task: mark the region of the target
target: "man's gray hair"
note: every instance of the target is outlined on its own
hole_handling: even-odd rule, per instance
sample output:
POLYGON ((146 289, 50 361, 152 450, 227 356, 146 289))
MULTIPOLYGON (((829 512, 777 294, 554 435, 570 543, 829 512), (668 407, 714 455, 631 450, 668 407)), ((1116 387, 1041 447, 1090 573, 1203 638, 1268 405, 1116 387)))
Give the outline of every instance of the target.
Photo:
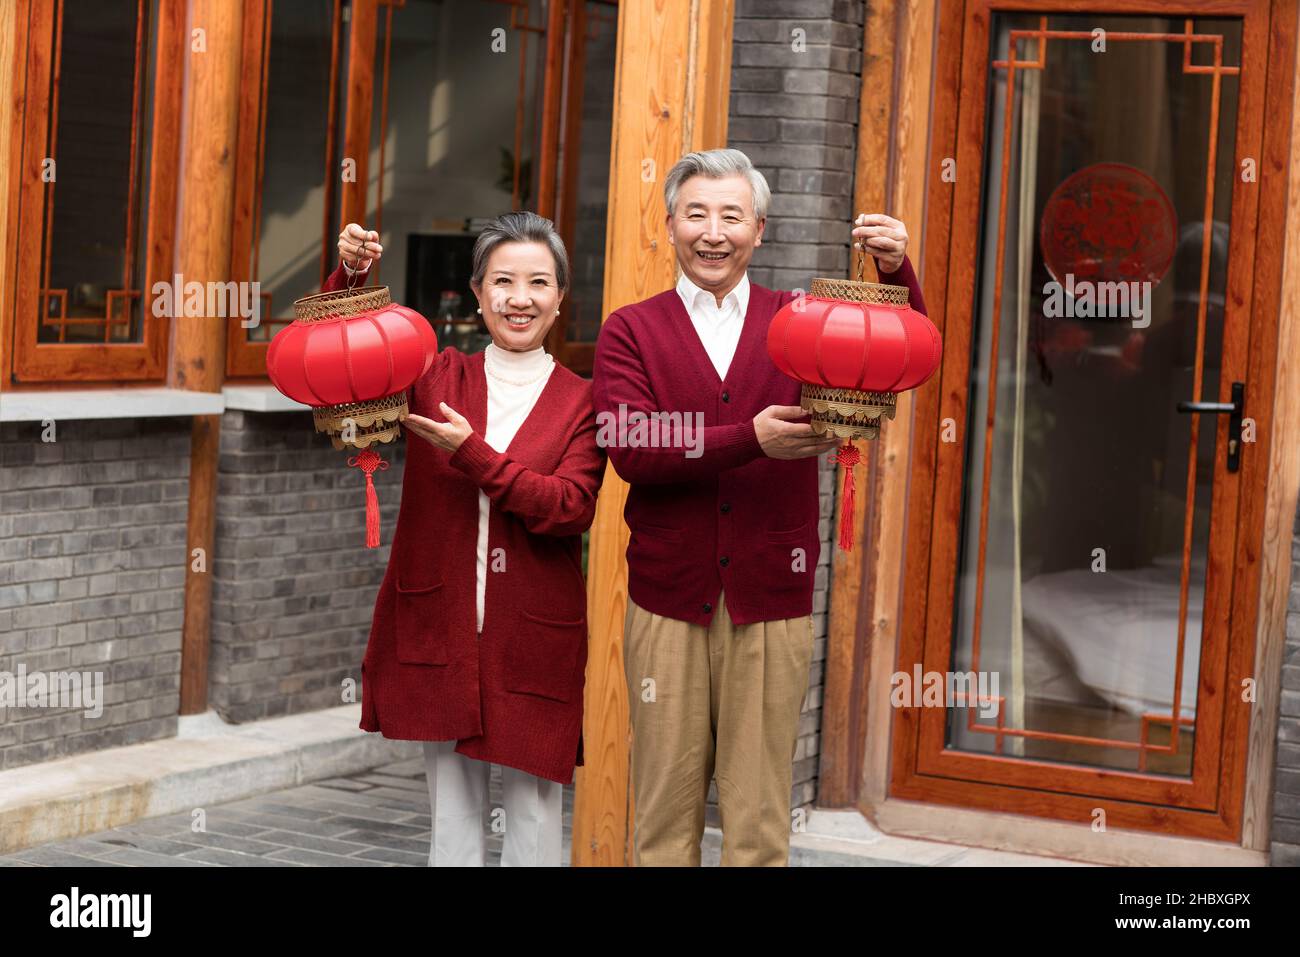
POLYGON ((516 211, 503 214, 494 219, 479 235, 473 249, 471 282, 476 286, 482 283, 490 255, 500 244, 508 242, 538 242, 547 246, 553 254, 557 284, 562 292, 569 288, 569 262, 565 246, 552 221, 531 211, 516 211))
POLYGON ((691 177, 700 175, 715 179, 737 174, 743 175, 751 185, 754 212, 757 219, 761 220, 765 218, 770 199, 770 189, 764 175, 755 168, 747 155, 740 150, 727 148, 692 152, 685 155, 670 169, 664 184, 665 205, 669 215, 674 214, 679 190, 682 184, 691 177))

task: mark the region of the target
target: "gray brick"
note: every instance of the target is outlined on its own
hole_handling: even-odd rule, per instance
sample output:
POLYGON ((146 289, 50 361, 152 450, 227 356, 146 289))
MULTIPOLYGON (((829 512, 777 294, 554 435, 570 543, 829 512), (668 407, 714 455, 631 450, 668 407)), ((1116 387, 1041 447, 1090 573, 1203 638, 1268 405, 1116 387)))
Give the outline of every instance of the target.
POLYGON ((780 21, 761 19, 750 19, 737 16, 733 24, 733 42, 738 43, 759 42, 776 42, 789 35, 784 30, 784 26, 780 21))
POLYGON ((736 18, 761 18, 804 19, 815 20, 831 18, 835 12, 833 0, 737 0, 735 14, 736 18))
POLYGON ((747 152, 748 148, 747 144, 768 142, 776 139, 778 132, 778 121, 771 117, 737 117, 729 121, 728 135, 729 141, 733 144, 743 143, 747 145, 739 147, 747 152))
POLYGON ((28 590, 26 584, 22 585, 6 585, 0 586, 0 608, 9 608, 26 604, 28 590))
POLYGON ((801 45, 796 50, 794 42, 787 40, 783 42, 742 44, 735 46, 733 50, 733 64, 744 67, 763 67, 773 69, 785 69, 791 72, 812 71, 824 71, 829 69, 836 51, 827 44, 810 42, 801 45))

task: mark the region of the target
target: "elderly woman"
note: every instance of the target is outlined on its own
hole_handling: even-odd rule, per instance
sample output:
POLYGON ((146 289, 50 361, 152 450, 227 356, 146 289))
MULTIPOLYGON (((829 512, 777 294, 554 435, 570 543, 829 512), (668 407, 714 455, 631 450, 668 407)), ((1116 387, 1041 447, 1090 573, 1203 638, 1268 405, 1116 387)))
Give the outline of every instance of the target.
MULTIPOLYGON (((562 788, 582 761, 581 730, 587 635, 580 537, 592 521, 605 458, 598 444, 589 382, 557 364, 542 346, 570 282, 566 250, 550 221, 528 211, 503 214, 481 233, 474 248, 471 286, 493 342, 472 356, 444 347, 427 373, 411 387, 406 428, 416 438, 408 443, 402 499, 387 571, 378 595, 363 667, 362 729, 396 739, 423 741, 431 806, 430 866, 485 864, 490 762, 501 765, 504 791, 503 865, 560 865, 562 834, 562 788)), ((382 252, 377 234, 350 223, 339 236, 342 265, 326 280, 326 291, 359 284, 382 252)))

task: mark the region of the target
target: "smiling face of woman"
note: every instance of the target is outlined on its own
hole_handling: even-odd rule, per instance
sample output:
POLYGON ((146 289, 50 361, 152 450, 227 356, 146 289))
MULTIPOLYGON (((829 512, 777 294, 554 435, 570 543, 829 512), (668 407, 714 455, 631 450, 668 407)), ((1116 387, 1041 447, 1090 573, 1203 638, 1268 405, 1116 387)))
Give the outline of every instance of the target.
POLYGON ((496 347, 512 351, 530 351, 541 345, 555 320, 563 292, 558 286, 554 258, 549 248, 542 242, 502 242, 489 255, 481 285, 473 287, 489 332, 496 347))

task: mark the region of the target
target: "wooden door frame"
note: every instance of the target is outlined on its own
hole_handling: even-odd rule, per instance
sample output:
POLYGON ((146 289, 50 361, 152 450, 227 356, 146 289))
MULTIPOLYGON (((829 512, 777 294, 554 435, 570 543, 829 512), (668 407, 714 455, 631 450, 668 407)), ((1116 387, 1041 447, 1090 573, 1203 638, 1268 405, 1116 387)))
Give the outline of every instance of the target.
MULTIPOLYGON (((908 441, 909 420, 892 422, 868 466, 868 475, 890 477, 864 535, 873 544, 857 580, 834 569, 820 804, 856 807, 877 821, 888 818, 918 833, 914 801, 1055 816, 1025 800, 1025 789, 981 785, 973 796, 942 782, 935 788, 909 772, 916 715, 888 707, 889 673, 915 662, 924 623, 935 470, 935 435, 942 392, 924 387, 916 393, 915 444, 908 441), (856 724, 833 715, 842 711, 866 716, 856 724), (891 431, 903 434, 903 441, 891 442, 891 431), (904 576, 890 572, 902 564, 904 576)), ((1290 530, 1300 476, 1288 460, 1300 453, 1300 441, 1272 428, 1253 449, 1269 481, 1243 485, 1239 514, 1243 528, 1232 591, 1248 613, 1232 617, 1230 674, 1247 674, 1253 657, 1263 668, 1255 673, 1259 692, 1255 708, 1238 708, 1223 737, 1225 767, 1236 773, 1222 815, 1163 811, 1152 830, 1169 830, 1169 814, 1200 814, 1200 832, 1219 841, 1240 839, 1248 848, 1266 846, 1272 730, 1276 724, 1282 617, 1285 613, 1290 530)), ((893 124, 890 175, 905 181, 921 168, 926 179, 922 268, 931 317, 942 330, 948 296, 948 245, 953 224, 952 191, 938 176, 943 159, 957 155, 957 97, 965 19, 964 2, 909 0, 890 31, 896 64, 890 81, 864 70, 863 117, 867 117, 868 83, 875 83, 874 100, 890 103, 883 127, 893 124), (929 144, 914 129, 925 126, 928 106, 929 144), (916 95, 917 72, 924 72, 923 93, 916 95)), ((1265 340, 1251 345, 1249 370, 1254 418, 1268 423, 1275 376, 1279 410, 1300 407, 1300 374, 1276 351, 1277 340, 1294 341, 1296 321, 1286 312, 1279 317, 1288 182, 1300 184, 1300 161, 1292 164, 1288 178, 1290 124, 1265 124, 1260 183, 1259 232, 1279 241, 1261 242, 1255 257, 1251 322, 1265 340)), ((1295 9, 1273 2, 1265 92, 1269 116, 1291 115, 1296 88, 1295 9)), ((931 836, 957 819, 991 821, 988 815, 977 810, 929 817, 931 836)), ((1141 828, 1129 807, 1105 801, 1112 825, 1141 828)), ((918 223, 914 193, 909 199, 894 181, 885 195, 918 223)), ((1292 246, 1287 290, 1293 301, 1300 296, 1300 256, 1292 246)), ((1198 15, 1240 11, 1244 3, 1208 4, 1198 15)), ((1097 799, 1081 797, 1075 820, 1086 820, 1097 799)), ((1005 828, 989 826, 1000 847, 1014 845, 1005 828)), ((1150 3, 1151 13, 1168 15, 1174 4, 1150 3)), ((1009 0, 996 7, 1031 9, 1039 5, 1009 0)), ((1086 12, 1093 4, 1076 2, 1052 5, 1086 12)), ((965 828, 964 838, 980 843, 979 829, 965 828)), ((1047 830, 1078 826, 1044 821, 1047 830)), ((1300 220, 1292 190, 1292 221, 1300 220)))
MULTIPOLYGON (((1219 805, 1221 723, 1246 710, 1239 698, 1226 690, 1238 682, 1218 680, 1227 658, 1228 629, 1215 630, 1210 623, 1229 620, 1230 581, 1221 575, 1211 575, 1206 589, 1197 716, 1197 738, 1190 781, 1156 774, 1025 758, 1014 759, 944 747, 946 710, 933 708, 918 709, 919 740, 898 768, 915 765, 915 773, 894 781, 916 795, 932 793, 952 781, 980 781, 1048 792, 1038 796, 1047 812, 1067 807, 1086 819, 1090 808, 1113 800, 1126 823, 1167 827, 1157 805, 1207 811, 1219 805), (1087 807, 1076 798, 1088 793, 1087 807)), ((932 507, 954 521, 939 523, 931 540, 923 666, 949 658, 959 583, 951 572, 958 567, 964 494, 970 483, 970 469, 978 468, 972 436, 976 429, 984 430, 983 463, 987 488, 994 422, 971 422, 971 357, 978 305, 970 293, 979 287, 978 271, 983 268, 981 229, 955 229, 949 254, 950 296, 946 311, 952 315, 940 378, 941 418, 958 423, 959 442, 939 444, 932 507)), ((993 146, 986 138, 990 36, 994 10, 1053 10, 1060 0, 969 0, 962 58, 963 105, 959 109, 956 169, 961 171, 954 188, 953 220, 992 227, 984 202, 986 182, 998 173, 986 163, 993 146)), ((1220 397, 1227 400, 1231 379, 1242 378, 1251 326, 1252 269, 1258 193, 1250 183, 1238 183, 1232 192, 1231 268, 1229 275, 1220 397)), ((1228 420, 1218 416, 1204 425, 1217 431, 1210 563, 1235 554, 1237 490, 1257 483, 1263 475, 1258 457, 1245 453, 1240 473, 1227 474, 1223 469, 1228 420)), ((1263 72, 1256 69, 1240 73, 1233 169, 1246 157, 1259 155, 1263 132, 1263 72)), ((1237 12, 1244 16, 1241 63, 1263 62, 1267 43, 1268 0, 1241 0, 1237 12)), ((1149 0, 1112 1, 1116 13, 1153 13, 1149 0)), ((921 441, 938 443, 939 419, 917 430, 921 441)), ((1252 381, 1246 414, 1255 416, 1261 405, 1252 381)), ((995 388, 989 388, 989 412, 994 412, 995 388)), ((1208 824, 1201 814, 1184 823, 1208 824)), ((905 645, 904 660, 909 661, 914 646, 905 645)), ((1004 223, 999 217, 997 234, 1001 243, 1004 223)), ((1009 135, 1013 120, 1009 116, 1003 130, 1009 135)), ((997 367, 989 364, 991 387, 997 367)))
POLYGON ((53 0, 19 0, 16 12, 17 38, 12 67, 13 112, 10 118, 9 175, 1 186, 8 191, 7 234, 16 237, 16 254, 5 264, 11 287, 0 309, 0 321, 8 330, 5 338, 12 346, 0 376, 9 384, 44 386, 64 382, 87 383, 162 380, 165 374, 170 319, 153 315, 150 307, 152 286, 159 281, 171 282, 179 167, 182 70, 177 68, 188 55, 185 0, 158 0, 155 43, 147 52, 155 63, 153 97, 144 107, 152 112, 148 181, 139 185, 148 191, 147 220, 136 228, 145 230, 145 265, 140 300, 141 341, 136 343, 95 343, 55 344, 38 342, 35 319, 40 309, 40 276, 44 254, 42 246, 45 206, 41 176, 44 149, 35 148, 49 133, 49 97, 33 83, 48 77, 52 59, 41 38, 53 28, 53 0), (40 17, 40 26, 33 30, 33 19, 40 17))

